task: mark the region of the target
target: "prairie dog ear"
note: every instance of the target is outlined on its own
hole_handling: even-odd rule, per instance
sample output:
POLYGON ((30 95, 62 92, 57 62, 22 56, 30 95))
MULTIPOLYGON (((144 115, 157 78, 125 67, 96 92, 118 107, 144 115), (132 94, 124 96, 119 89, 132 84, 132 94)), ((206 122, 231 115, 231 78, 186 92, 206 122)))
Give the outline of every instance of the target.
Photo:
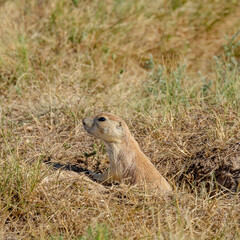
POLYGON ((116 127, 117 129, 122 130, 122 122, 118 122, 117 126, 116 127))

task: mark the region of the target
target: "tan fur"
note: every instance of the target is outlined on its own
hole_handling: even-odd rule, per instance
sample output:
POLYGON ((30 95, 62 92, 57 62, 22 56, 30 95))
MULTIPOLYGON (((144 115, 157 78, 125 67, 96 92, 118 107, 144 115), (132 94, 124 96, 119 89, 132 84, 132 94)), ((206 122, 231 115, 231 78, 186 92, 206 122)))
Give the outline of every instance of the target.
POLYGON ((93 177, 100 181, 105 181, 110 178, 119 181, 119 182, 124 181, 129 183, 133 185, 138 184, 146 184, 148 188, 155 189, 165 192, 171 191, 171 187, 162 175, 160 174, 147 157, 140 149, 139 145, 131 134, 125 122, 119 117, 115 115, 108 113, 101 113, 92 117, 84 118, 82 122, 83 122, 84 128, 89 134, 98 138, 102 140, 106 143, 110 164, 108 171, 102 174, 97 174, 93 177), (106 120, 100 119, 102 118, 106 120))

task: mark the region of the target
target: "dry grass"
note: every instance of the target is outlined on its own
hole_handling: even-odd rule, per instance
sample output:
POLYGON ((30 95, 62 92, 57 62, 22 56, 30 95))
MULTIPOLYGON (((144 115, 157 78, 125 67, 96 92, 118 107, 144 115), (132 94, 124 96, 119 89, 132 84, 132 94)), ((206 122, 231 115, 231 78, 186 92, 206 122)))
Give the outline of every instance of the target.
POLYGON ((240 45, 239 33, 240 5, 238 1, 212 0, 132 1, 31 0, 0 0, 0 210, 0 239, 210 239, 240 239, 240 210, 239 196, 226 190, 238 191, 240 176, 240 79, 239 75, 240 45), (86 136, 81 125, 81 119, 85 116, 101 110, 110 111, 123 117, 144 151, 163 175, 167 177, 174 188, 174 195, 166 198, 142 191, 136 188, 123 185, 104 186, 94 182, 83 172, 87 170, 102 171, 109 166, 103 143, 86 136))

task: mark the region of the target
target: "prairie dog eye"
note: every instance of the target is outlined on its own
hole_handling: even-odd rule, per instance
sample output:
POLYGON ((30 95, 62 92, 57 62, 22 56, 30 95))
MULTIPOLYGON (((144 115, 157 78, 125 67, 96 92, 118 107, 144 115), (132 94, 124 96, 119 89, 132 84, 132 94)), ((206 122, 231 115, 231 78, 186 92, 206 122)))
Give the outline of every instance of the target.
POLYGON ((100 122, 106 121, 106 118, 102 117, 98 118, 98 121, 102 121, 100 122))

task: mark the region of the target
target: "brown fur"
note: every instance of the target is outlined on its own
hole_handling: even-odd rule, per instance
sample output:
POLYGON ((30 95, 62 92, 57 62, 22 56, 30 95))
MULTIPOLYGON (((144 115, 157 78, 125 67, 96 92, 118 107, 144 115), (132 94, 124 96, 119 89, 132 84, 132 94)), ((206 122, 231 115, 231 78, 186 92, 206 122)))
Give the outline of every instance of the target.
POLYGON ((138 184, 146 184, 148 188, 157 189, 164 192, 171 191, 171 187, 164 177, 160 174, 147 157, 140 149, 139 145, 131 134, 125 122, 119 117, 115 115, 108 113, 101 113, 89 118, 83 119, 84 128, 89 134, 101 139, 106 143, 108 153, 110 162, 110 166, 108 171, 100 175, 99 174, 95 175, 95 178, 100 181, 105 181, 110 178, 119 181, 124 181, 129 183, 133 185, 138 184), (100 117, 106 120, 101 121, 100 117))

